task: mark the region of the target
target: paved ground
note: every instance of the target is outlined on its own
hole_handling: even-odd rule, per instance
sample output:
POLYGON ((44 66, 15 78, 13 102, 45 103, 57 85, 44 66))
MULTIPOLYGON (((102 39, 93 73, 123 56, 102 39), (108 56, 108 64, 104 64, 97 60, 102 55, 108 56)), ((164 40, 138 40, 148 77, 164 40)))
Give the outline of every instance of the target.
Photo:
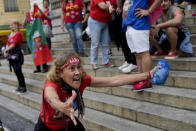
POLYGON ((20 118, 18 117, 14 114, 2 108, 0 108, 0 119, 1 119, 3 123, 3 127, 4 126, 6 127, 5 131, 33 131, 31 130, 35 128, 34 127, 33 125, 26 122, 20 118), (18 126, 19 122, 21 126, 18 126), (30 127, 32 128, 29 128, 30 127))

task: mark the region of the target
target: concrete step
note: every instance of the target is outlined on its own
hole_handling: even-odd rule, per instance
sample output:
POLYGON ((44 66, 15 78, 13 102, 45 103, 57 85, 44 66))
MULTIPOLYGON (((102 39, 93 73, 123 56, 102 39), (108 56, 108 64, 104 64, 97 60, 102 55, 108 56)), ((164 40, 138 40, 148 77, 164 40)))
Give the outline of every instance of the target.
MULTIPOLYGON (((53 28, 54 27, 58 27, 59 26, 61 22, 59 21, 61 21, 60 16, 59 12, 60 13, 62 12, 60 11, 58 12, 57 10, 58 13, 55 14, 57 15, 52 21, 53 28)), ((188 15, 189 16, 185 16, 186 20, 186 24, 188 25, 195 24, 196 20, 195 22, 195 17, 188 15)))
POLYGON ((142 102, 137 100, 132 100, 120 97, 108 95, 88 91, 84 91, 84 98, 86 106, 91 108, 99 110, 119 116, 123 116, 124 118, 139 122, 145 124, 160 128, 166 130, 176 131, 181 130, 196 130, 196 112, 184 110, 179 109, 150 103, 146 102, 142 102))
MULTIPOLYGON (((70 51, 74 51, 73 48, 63 48, 65 49, 61 48, 53 48, 52 50, 52 54, 56 55, 63 54, 65 52, 70 51)), ((122 56, 123 54, 120 48, 119 52, 118 49, 114 47, 115 48, 111 48, 112 54, 116 56, 120 56, 118 55, 122 56)), ((89 57, 90 53, 90 48, 84 48, 85 55, 86 53, 89 57)), ((101 46, 98 50, 98 55, 102 55, 101 48, 101 46)))
MULTIPOLYGON (((63 32, 60 25, 57 25, 53 27, 53 34, 61 34, 61 33, 66 33, 67 34, 68 33, 65 27, 65 32, 63 32)), ((188 26, 191 34, 195 34, 196 33, 196 27, 195 24, 192 25, 191 24, 186 25, 188 26)), ((193 19, 194 20, 194 19, 193 19)), ((194 22, 194 21, 193 22, 194 22)))
MULTIPOLYGON (((0 107, 3 108, 8 111, 13 113, 14 114, 14 118, 11 119, 15 119, 15 117, 19 117, 23 119, 25 122, 25 124, 19 123, 15 124, 17 123, 12 123, 12 124, 14 125, 8 127, 11 129, 14 130, 26 131, 26 130, 28 131, 33 130, 28 128, 30 127, 28 126, 29 124, 31 128, 35 127, 31 125, 34 125, 35 124, 38 118, 40 111, 34 109, 29 107, 14 100, 12 100, 6 97, 0 95, 0 107), (16 126, 15 129, 14 128, 14 126, 16 126)), ((6 125, 10 125, 11 123, 10 124, 9 123, 9 121, 5 123, 6 125)), ((3 113, 2 115, 4 115, 3 113)))
MULTIPOLYGON (((166 82, 166 85, 171 86, 177 87, 190 88, 194 88, 195 90, 196 80, 196 72, 180 71, 170 71, 170 74, 166 82)), ((118 69, 114 67, 112 68, 105 68, 102 66, 99 67, 101 68, 95 71, 93 70, 92 69, 90 65, 85 65, 84 68, 86 72, 93 76, 113 76, 117 75, 122 74, 118 69)), ((43 81, 45 77, 46 74, 40 73, 32 73, 33 71, 33 69, 31 69, 23 68, 23 73, 26 78, 35 79, 35 80, 39 80, 43 81)), ((10 74, 15 74, 12 72, 13 73, 9 73, 9 68, 6 66, 2 66, 0 67, 0 71, 1 73, 10 74)), ((134 71, 133 73, 135 73, 134 71)))
POLYGON ((186 17, 186 24, 189 25, 194 25, 196 22, 196 18, 194 17, 186 17))
POLYGON ((90 109, 91 108, 87 108, 85 109, 86 115, 85 113, 84 120, 87 116, 89 121, 85 122, 83 122, 84 126, 89 128, 89 130, 94 131, 129 131, 131 130, 136 131, 163 131, 163 130, 145 125, 132 121, 125 119, 120 118, 113 115, 110 115, 106 113, 90 109), (92 121, 98 123, 95 125, 94 123, 92 124, 91 125, 92 121))
MULTIPOLYGON (((52 43, 52 49, 56 49, 57 47, 57 49, 62 48, 72 48, 73 49, 71 42, 72 41, 66 42, 61 42, 63 41, 59 42, 56 42, 52 43)), ((83 41, 83 48, 91 48, 91 41, 83 41)), ((112 48, 117 46, 116 45, 114 42, 113 42, 112 41, 110 45, 112 48)))
MULTIPOLYGON (((141 131, 146 129, 149 131, 159 131, 159 129, 158 129, 144 125, 137 123, 121 118, 117 117, 101 112, 86 108, 86 113, 82 122, 84 123, 85 127, 89 130, 97 131, 108 130, 112 131, 119 130, 126 131, 130 128, 137 130, 141 130, 141 131), (115 125, 117 126, 112 126, 113 122, 117 123, 115 125), (97 127, 97 129, 94 128, 97 127), (94 117, 95 116, 97 117, 94 117)), ((33 92, 28 92, 24 94, 19 94, 13 93, 11 90, 13 90, 14 87, 8 86, 5 88, 10 88, 10 89, 4 90, 5 85, 0 85, 0 89, 10 93, 12 92, 12 95, 12 96, 9 94, 6 96, 8 97, 0 96, 0 98, 3 98, 3 100, 7 100, 9 98, 6 98, 11 96, 19 97, 24 101, 18 101, 18 99, 15 99, 15 101, 11 100, 8 100, 7 103, 12 103, 13 106, 17 106, 18 104, 18 102, 21 102, 19 103, 21 106, 17 109, 23 111, 21 107, 24 107, 29 108, 30 104, 30 102, 28 106, 25 105, 25 101, 33 101, 33 99, 36 99, 36 101, 40 108, 41 104, 40 105, 41 100, 41 96, 40 94, 38 98, 37 95, 29 95, 33 92), (25 96, 27 97, 24 97, 25 96)), ((33 110, 37 112, 32 112, 30 109, 29 114, 30 112, 32 116, 30 116, 30 119, 33 115, 34 116, 32 121, 31 119, 31 121, 34 125, 37 119, 38 119, 39 111, 35 110, 33 110)), ((11 112, 18 113, 18 115, 22 115, 24 113, 22 112, 15 112, 13 111, 11 112)), ((4 103, 0 100, 1 105, 3 106, 4 103)), ((28 119, 24 117, 26 116, 21 116, 25 119, 28 119)), ((2 94, 5 95, 5 94, 6 93, 2 94)), ((28 116, 29 118, 29 115, 28 116)))
MULTIPOLYGON (((166 61, 170 64, 170 68, 171 70, 182 71, 196 71, 196 57, 182 57, 172 60, 168 60, 166 61)), ((124 57, 122 56, 110 56, 111 63, 118 67, 119 66, 121 66, 124 62, 124 57)), ((23 58, 25 58, 25 61, 23 67, 26 68, 34 68, 32 57, 31 55, 27 55, 23 58)), ((90 57, 86 57, 88 58, 81 58, 83 59, 83 63, 86 65, 90 65, 90 57)), ((154 59, 153 57, 153 66, 155 66, 161 58, 158 58, 154 59)), ((101 64, 101 59, 102 59, 100 55, 98 58, 98 59, 100 66, 101 64)), ((2 60, 1 64, 6 65, 8 64, 7 62, 2 60)), ((56 55, 53 55, 54 60, 56 57, 56 55)), ((50 63, 49 65, 51 65, 50 63)))
POLYGON ((196 45, 196 34, 192 34, 191 37, 190 42, 194 45, 196 45))
POLYGON ((34 124, 33 124, 22 118, 14 113, 11 112, 5 108, 0 106, 0 113, 1 111, 0 116, 1 120, 3 123, 3 125, 4 131, 32 131, 34 128, 34 124))
POLYGON ((1 95, 6 96, 4 97, 8 97, 8 98, 23 104, 29 107, 30 108, 37 110, 40 110, 41 108, 41 99, 42 99, 40 94, 29 91, 26 92, 28 93, 20 94, 16 93, 15 91, 17 86, 16 81, 17 83, 16 79, 14 79, 16 80, 11 82, 15 82, 16 85, 15 86, 11 86, 6 83, 0 83, 0 87, 1 95))
MULTIPOLYGON (((52 54, 55 55, 60 55, 67 51, 74 51, 74 49, 72 48, 53 48, 52 50, 52 54)), ((111 49, 113 57, 114 56, 123 56, 123 52, 121 48, 119 50, 115 47, 112 47, 111 49)), ((90 55, 90 49, 92 48, 84 48, 84 52, 88 55, 90 55)), ((196 56, 196 45, 193 45, 193 55, 196 56)), ((184 54, 186 54, 181 51, 179 51, 179 57, 184 57, 184 55, 184 54)), ((98 48, 98 55, 102 55, 101 48, 102 47, 98 48)))
MULTIPOLYGON (((52 43, 65 42, 66 42, 66 43, 70 41, 69 35, 66 33, 59 33, 54 35, 56 36, 52 38, 52 43)), ((196 34, 191 34, 191 40, 190 38, 191 43, 196 44, 196 34)), ((195 26, 192 27, 194 28, 189 27, 192 29, 190 31, 193 33, 195 33, 195 26)), ((194 22, 193 24, 189 24, 191 25, 194 25, 194 22)), ((195 23, 196 24, 196 21, 195 23)))
MULTIPOLYGON (((114 87, 100 88, 88 87, 87 90, 96 92, 100 93, 104 93, 106 94, 119 96, 134 99, 156 103, 164 105, 168 105, 174 107, 196 111, 196 102, 195 104, 192 102, 196 100, 196 90, 192 89, 183 89, 172 87, 154 85, 153 89, 144 90, 146 91, 139 93, 135 93, 131 91, 132 85, 128 85, 126 86, 114 87)), ((28 105, 29 103, 32 108, 40 109, 39 108, 39 103, 37 104, 34 102, 38 99, 41 99, 40 96, 37 96, 37 93, 40 94, 42 93, 43 82, 38 80, 34 80, 27 78, 25 78, 26 86, 27 84, 28 94, 26 94, 30 97, 35 95, 36 97, 34 98, 32 97, 32 101, 24 101, 23 104, 28 105)), ((0 74, 0 82, 6 84, 14 86, 7 89, 7 85, 5 85, 2 89, 0 86, 0 94, 9 97, 18 101, 21 101, 27 97, 24 96, 20 99, 19 97, 13 96, 11 95, 18 85, 16 77, 13 74, 12 76, 1 73, 0 74)))
POLYGON ((190 25, 188 26, 191 34, 196 34, 196 25, 190 25))
POLYGON ((192 16, 193 13, 195 13, 195 9, 193 8, 190 10, 185 10, 185 17, 189 17, 192 16))
POLYGON ((136 93, 131 90, 132 86, 133 85, 127 85, 125 86, 116 87, 100 88, 88 87, 87 90, 99 93, 104 93, 109 95, 118 96, 126 98, 136 99, 138 100, 150 102, 159 104, 166 105, 173 107, 190 110, 196 111, 195 108, 196 106, 193 105, 193 101, 195 100, 196 90, 194 89, 189 89, 177 88, 169 86, 165 86, 153 85, 153 88, 151 89, 146 89, 145 91, 138 93, 136 93))

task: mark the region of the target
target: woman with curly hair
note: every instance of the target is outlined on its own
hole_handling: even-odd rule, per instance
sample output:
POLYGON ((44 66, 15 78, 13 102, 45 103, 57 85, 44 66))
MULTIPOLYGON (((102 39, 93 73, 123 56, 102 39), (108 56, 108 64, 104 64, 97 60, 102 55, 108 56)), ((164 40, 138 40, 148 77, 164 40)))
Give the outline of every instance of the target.
POLYGON ((111 87, 120 86, 133 83, 134 82, 148 79, 152 78, 154 73, 158 67, 156 67, 149 72, 139 74, 123 75, 119 75, 112 77, 95 77, 91 76, 85 72, 84 72, 81 59, 74 53, 64 53, 66 54, 59 55, 56 59, 53 65, 47 75, 42 95, 42 102, 41 113, 37 123, 35 127, 35 131, 47 131, 52 130, 65 131, 84 131, 85 129, 81 123, 78 119, 83 117, 84 113, 85 106, 84 104, 82 95, 84 90, 87 86, 94 87, 111 87), (78 109, 78 118, 74 116, 74 111, 78 109))

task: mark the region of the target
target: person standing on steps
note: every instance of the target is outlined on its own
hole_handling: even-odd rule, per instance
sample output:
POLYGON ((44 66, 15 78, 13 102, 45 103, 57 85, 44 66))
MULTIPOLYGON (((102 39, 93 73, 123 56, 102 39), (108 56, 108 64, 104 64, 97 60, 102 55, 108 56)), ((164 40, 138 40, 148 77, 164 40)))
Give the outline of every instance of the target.
POLYGON ((22 42, 22 35, 19 28, 20 27, 19 22, 15 21, 14 21, 10 23, 10 28, 11 32, 9 36, 8 37, 8 41, 6 45, 6 48, 4 52, 4 57, 8 59, 10 67, 10 71, 12 71, 12 67, 14 70, 14 74, 15 72, 18 82, 18 88, 16 90, 17 92, 24 93, 27 91, 24 77, 22 71, 22 66, 24 62, 24 58, 23 54, 21 50, 22 42))
POLYGON ((152 42, 151 43, 159 50, 152 55, 154 57, 166 55, 165 58, 166 59, 175 59, 179 57, 177 50, 178 48, 187 56, 193 56, 193 47, 191 42, 190 44, 190 32, 187 25, 186 24, 184 16, 185 15, 182 9, 173 5, 175 1, 171 0, 163 0, 162 5, 163 14, 162 14, 160 19, 154 30, 152 28, 152 34, 150 38, 152 42), (161 47, 159 44, 157 40, 155 39, 159 38, 162 42, 162 44, 160 41, 161 47), (161 40, 163 37, 161 36, 165 36, 165 39, 161 40), (165 54, 168 50, 169 52, 167 55, 165 54), (163 50, 162 48, 163 46, 163 50))
POLYGON ((43 72, 41 73, 45 73, 49 70, 48 69, 47 63, 49 62, 52 62, 53 60, 47 44, 44 44, 42 41, 42 37, 39 32, 40 31, 35 31, 34 34, 33 39, 35 40, 36 46, 36 47, 33 52, 34 58, 34 63, 36 66, 36 70, 34 70, 34 73, 43 72), (42 64, 42 68, 43 68, 41 72, 41 66, 42 64))
MULTIPOLYGON (((49 26, 51 33, 52 31, 52 20, 51 22, 53 15, 53 14, 51 10, 49 8, 50 3, 49 0, 43 0, 43 6, 44 10, 43 11, 37 6, 39 11, 41 15, 42 25, 43 23, 43 29, 48 27, 49 26)), ((51 50, 51 37, 54 35, 45 33, 47 43, 50 50, 51 50)))
MULTIPOLYGON (((150 70, 152 65, 152 60, 149 52, 150 46, 149 42, 150 22, 149 15, 152 14, 155 9, 161 4, 162 0, 153 0, 153 4, 149 7, 151 0, 126 0, 124 4, 123 11, 123 19, 122 26, 124 30, 125 32, 126 30, 126 36, 128 45, 132 53, 134 53, 136 57, 136 59, 138 70, 139 73, 146 72, 150 70)), ((147 80, 136 83, 134 83, 134 90, 140 90, 144 88, 151 88, 152 86, 152 82, 148 80, 147 80)))
POLYGON ((81 0, 63 0, 62 2, 62 6, 61 23, 61 28, 64 32, 66 30, 63 28, 66 28, 69 34, 72 41, 72 45, 74 49, 74 51, 82 57, 87 57, 89 56, 84 53, 83 45, 82 34, 82 10, 84 7, 83 1, 81 0))
POLYGON ((111 18, 111 14, 114 10, 113 6, 111 4, 111 0, 91 0, 90 15, 90 16, 88 20, 88 25, 90 30, 91 36, 91 49, 90 53, 91 57, 91 65, 93 70, 99 69, 98 68, 97 63, 98 65, 98 51, 99 45, 101 45, 102 57, 102 64, 106 67, 113 67, 114 65, 110 62, 108 54, 110 52, 108 51, 110 42, 109 29, 108 24, 111 18))
POLYGON ((115 15, 112 28, 112 32, 114 36, 114 40, 118 48, 121 46, 122 47, 122 51, 125 59, 125 62, 119 67, 117 68, 120 70, 124 73, 128 73, 132 72, 132 71, 137 69, 136 58, 134 54, 132 53, 131 52, 131 51, 128 46, 125 33, 123 29, 122 28, 122 7, 124 4, 125 0, 117 0, 117 7, 115 12, 114 13, 115 15))
POLYGON ((99 88, 100 87, 113 87, 125 85, 130 84, 137 81, 140 81, 152 78, 155 71, 159 68, 158 66, 154 68, 148 72, 138 74, 120 75, 115 76, 111 77, 94 77, 89 75, 83 70, 83 66, 81 62, 81 58, 77 54, 69 52, 59 55, 54 62, 51 68, 46 77, 42 95, 42 101, 41 112, 36 125, 34 131, 49 131, 53 130, 60 131, 85 131, 85 129, 81 123, 78 119, 79 118, 83 117, 85 109, 84 101, 82 96, 83 92, 87 86, 99 88), (78 117, 77 119, 74 114, 75 110, 78 110, 78 117))

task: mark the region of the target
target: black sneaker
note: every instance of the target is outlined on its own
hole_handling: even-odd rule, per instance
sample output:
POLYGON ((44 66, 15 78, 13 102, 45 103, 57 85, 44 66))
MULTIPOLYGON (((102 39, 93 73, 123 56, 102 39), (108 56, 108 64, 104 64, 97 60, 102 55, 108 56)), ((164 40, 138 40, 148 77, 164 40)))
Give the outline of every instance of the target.
POLYGON ((21 93, 25 93, 27 91, 26 87, 19 87, 17 92, 21 93))
POLYGON ((79 53, 79 56, 84 57, 88 57, 88 55, 83 52, 84 53, 79 53))
POLYGON ((49 70, 48 69, 44 69, 40 72, 45 73, 49 70))
POLYGON ((0 131, 4 131, 3 125, 0 119, 0 131))
POLYGON ((33 71, 33 73, 37 73, 41 72, 41 70, 37 70, 37 69, 33 71))
POLYGON ((26 88, 23 88, 19 90, 20 93, 24 93, 27 92, 26 88))
POLYGON ((20 88, 19 90, 19 88, 21 87, 16 87, 18 88, 14 90, 15 93, 19 93, 20 88))

